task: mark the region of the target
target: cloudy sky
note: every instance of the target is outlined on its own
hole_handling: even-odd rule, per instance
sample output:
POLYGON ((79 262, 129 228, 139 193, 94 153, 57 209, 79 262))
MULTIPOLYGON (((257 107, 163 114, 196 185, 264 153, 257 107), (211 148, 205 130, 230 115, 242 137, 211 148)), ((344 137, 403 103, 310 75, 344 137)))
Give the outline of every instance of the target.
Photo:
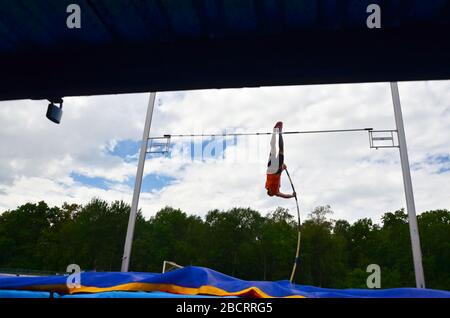
MULTIPOLYGON (((64 202, 86 203, 93 197, 131 202, 138 155, 149 94, 130 94, 65 98, 62 124, 56 125, 45 118, 47 101, 0 101, 0 212, 28 202, 44 200, 51 205, 60 205, 64 202)), ((284 121, 285 130, 304 130, 354 128, 395 129, 389 83, 301 86, 188 91, 158 94, 151 132, 152 136, 180 133, 206 133, 270 131, 277 120, 284 121)), ((270 136, 220 139, 171 139, 171 152, 165 156, 148 156, 140 205, 147 218, 166 205, 182 209, 191 214, 203 215, 210 209, 226 209, 237 206, 254 208, 266 213, 279 206, 295 211, 294 201, 268 197, 264 188, 265 171, 270 136)), ((285 135, 285 158, 299 195, 303 216, 319 205, 329 204, 335 212, 333 218, 344 218, 351 221, 368 216, 377 221, 383 212, 403 208, 405 204, 398 149, 369 149, 367 132, 341 134, 285 135)), ((399 83, 411 165, 417 212, 441 208, 450 209, 450 81, 399 83)), ((282 189, 290 192, 288 181, 284 175, 282 189)))

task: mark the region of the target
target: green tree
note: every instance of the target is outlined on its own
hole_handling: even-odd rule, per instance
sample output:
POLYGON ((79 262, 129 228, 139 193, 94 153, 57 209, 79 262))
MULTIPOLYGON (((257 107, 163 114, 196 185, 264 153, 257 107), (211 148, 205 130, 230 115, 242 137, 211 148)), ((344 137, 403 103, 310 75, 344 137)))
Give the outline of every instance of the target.
POLYGON ((134 249, 140 251, 140 258, 134 262, 139 262, 138 268, 143 270, 160 271, 164 260, 173 261, 187 265, 191 264, 198 265, 206 261, 204 257, 206 242, 206 227, 202 219, 196 216, 190 216, 178 209, 174 209, 170 207, 166 207, 157 212, 155 216, 151 217, 147 223, 141 240, 135 243, 140 245, 134 249))
POLYGON ((211 211, 206 215, 206 223, 208 227, 207 235, 209 263, 211 267, 228 274, 245 278, 263 277, 263 269, 261 265, 262 248, 259 240, 263 219, 257 211, 247 208, 235 208, 225 212, 217 210, 211 211))
POLYGON ((45 202, 42 201, 36 204, 28 203, 17 208, 17 209, 4 212, 1 216, 0 221, 0 264, 4 267, 13 267, 33 269, 38 269, 44 266, 43 260, 40 256, 40 251, 38 248, 38 243, 43 235, 58 221, 59 208, 49 208, 45 202))
POLYGON ((421 244, 422 248, 424 268, 427 287, 439 289, 450 289, 450 211, 445 210, 426 211, 418 216, 418 222, 421 239, 421 244))
POLYGON ((267 215, 262 226, 260 239, 262 250, 262 259, 263 275, 262 279, 267 280, 280 280, 289 278, 292 269, 296 247, 297 235, 297 226, 294 221, 294 217, 290 214, 288 209, 281 208, 279 207, 273 212, 267 215))
MULTIPOLYGON (((135 271, 160 272, 163 260, 171 260, 183 265, 196 265, 208 267, 243 279, 260 280, 279 280, 289 278, 293 263, 297 239, 297 225, 294 218, 287 209, 279 208, 263 217, 259 212, 248 208, 235 208, 227 211, 211 210, 204 219, 166 206, 146 221, 138 211, 130 268, 135 271)), ((65 204, 60 207, 50 207, 44 202, 26 204, 0 214, 0 267, 64 272, 68 264, 77 263, 84 270, 115 271, 120 269, 130 206, 122 201, 108 202, 95 198, 85 205, 65 204)), ((415 286, 407 213, 403 210, 384 213, 381 226, 366 218, 350 223, 344 220, 333 221, 329 218, 333 212, 329 206, 319 206, 311 212, 301 226, 302 238, 298 271, 296 282, 318 286, 340 288, 348 287, 364 288, 368 274, 365 270, 369 264, 378 264, 381 268, 381 284, 383 288, 415 286)), ((450 289, 450 212, 446 210, 434 210, 421 213, 418 218, 427 288, 450 289)))
POLYGON ((415 286, 413 263, 407 213, 402 209, 394 212, 388 212, 383 215, 382 219, 383 225, 380 231, 380 235, 376 242, 379 246, 379 251, 376 259, 371 262, 381 265, 382 287, 386 288, 400 286, 411 287, 415 286))
POLYGON ((299 281, 303 284, 310 284, 324 287, 340 285, 342 280, 340 261, 339 257, 344 253, 336 250, 340 247, 333 240, 332 229, 333 231, 333 223, 326 217, 334 213, 328 205, 326 206, 320 206, 314 209, 308 216, 309 218, 302 225, 302 237, 301 260, 299 268, 299 281))
MULTIPOLYGON (((105 201, 95 198, 86 205, 80 208, 75 214, 71 222, 67 222, 62 230, 61 254, 65 256, 61 261, 66 265, 72 263, 78 264, 81 268, 86 270, 111 271, 120 271, 124 242, 130 209, 130 206, 122 201, 116 201, 109 204, 105 201)), ((138 238, 141 232, 139 230, 145 221, 140 212, 137 214, 135 237, 138 238)))

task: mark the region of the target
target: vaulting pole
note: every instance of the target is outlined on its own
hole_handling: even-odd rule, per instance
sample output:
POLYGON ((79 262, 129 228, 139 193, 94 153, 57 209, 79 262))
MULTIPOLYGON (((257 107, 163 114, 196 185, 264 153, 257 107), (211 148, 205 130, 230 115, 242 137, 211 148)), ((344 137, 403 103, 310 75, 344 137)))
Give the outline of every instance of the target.
POLYGON ((141 188, 144 168, 148 144, 148 140, 152 119, 156 94, 156 92, 152 92, 149 96, 149 100, 148 104, 143 135, 141 144, 140 153, 136 177, 131 209, 129 219, 127 230, 121 269, 122 272, 128 272, 133 239, 136 219, 141 188))
MULTIPOLYGON (((294 263, 290 279, 290 283, 294 283, 294 280, 297 267, 300 261, 299 256, 300 251, 301 235, 301 222, 299 206, 297 196, 295 196, 296 206, 297 210, 298 224, 298 231, 297 244, 296 253, 294 261, 294 263)), ((296 194, 295 188, 289 173, 287 169, 285 169, 287 175, 289 179, 293 192, 295 192, 296 194)))
POLYGON ((390 82, 394 111, 394 112, 398 135, 401 164, 406 202, 409 221, 409 225, 412 248, 414 266, 416 283, 416 288, 425 288, 425 283, 420 242, 415 206, 409 162, 403 120, 398 86, 397 82, 390 82))

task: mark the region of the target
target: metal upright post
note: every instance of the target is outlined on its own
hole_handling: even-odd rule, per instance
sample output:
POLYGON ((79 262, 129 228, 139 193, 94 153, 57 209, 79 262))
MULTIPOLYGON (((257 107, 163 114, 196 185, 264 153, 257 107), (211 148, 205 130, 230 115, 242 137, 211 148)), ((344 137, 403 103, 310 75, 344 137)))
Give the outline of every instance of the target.
POLYGON ((144 129, 141 145, 138 166, 136 176, 131 208, 127 230, 121 269, 122 272, 126 272, 128 271, 131 252, 134 232, 136 218, 138 207, 140 193, 145 162, 148 144, 148 140, 149 136, 153 113, 156 94, 156 91, 149 94, 149 99, 144 129))
POLYGON ((397 82, 390 82, 394 111, 394 112, 398 135, 399 147, 405 195, 408 215, 414 265, 416 284, 416 288, 425 288, 425 282, 422 261, 422 257, 416 213, 409 162, 403 120, 399 92, 397 82))

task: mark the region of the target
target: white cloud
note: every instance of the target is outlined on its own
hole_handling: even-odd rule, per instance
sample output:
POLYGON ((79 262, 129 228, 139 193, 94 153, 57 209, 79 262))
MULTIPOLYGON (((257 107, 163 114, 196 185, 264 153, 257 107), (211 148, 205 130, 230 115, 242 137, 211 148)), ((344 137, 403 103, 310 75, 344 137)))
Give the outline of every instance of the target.
MULTIPOLYGON (((132 189, 121 182, 133 177, 136 170, 135 164, 110 155, 107 150, 123 139, 140 140, 147 103, 147 94, 66 98, 62 123, 58 127, 44 118, 46 102, 40 101, 16 101, 0 103, 0 161, 0 209, 13 208, 28 201, 44 200, 52 204, 60 204, 65 201, 84 203, 96 195, 108 200, 123 199, 130 201, 132 189), (72 171, 90 176, 106 178, 114 184, 110 190, 96 189, 75 182, 69 177, 72 171)), ((386 83, 372 84, 302 86, 190 91, 160 94, 155 112, 151 135, 170 133, 216 133, 228 128, 250 131, 270 131, 276 120, 284 120, 286 130, 304 130, 372 127, 376 129, 391 129, 395 127, 389 87, 386 83)), ((334 218, 352 219, 371 217, 377 220, 383 212, 404 207, 403 183, 397 149, 377 150, 369 149, 367 132, 344 134, 302 135, 285 135, 286 161, 300 196, 301 209, 304 216, 317 205, 330 204, 335 211, 334 218)), ((229 146, 225 153, 227 159, 203 163, 186 161, 179 157, 148 159, 145 174, 156 173, 175 177, 176 181, 163 189, 141 194, 141 207, 147 216, 154 214, 161 206, 170 205, 200 215, 211 209, 226 209, 236 206, 252 207, 267 212, 280 205, 295 210, 294 201, 267 197, 264 188, 265 168, 270 136, 255 138, 240 138, 236 146, 229 146)), ((450 173, 435 174, 436 169, 423 162, 431 154, 450 154, 450 81, 399 83, 411 164, 421 163, 421 169, 412 171, 417 211, 450 207, 450 173)), ((283 178, 283 189, 289 191, 287 178, 283 178)), ((181 141, 175 138, 171 141, 176 144, 181 141)))

